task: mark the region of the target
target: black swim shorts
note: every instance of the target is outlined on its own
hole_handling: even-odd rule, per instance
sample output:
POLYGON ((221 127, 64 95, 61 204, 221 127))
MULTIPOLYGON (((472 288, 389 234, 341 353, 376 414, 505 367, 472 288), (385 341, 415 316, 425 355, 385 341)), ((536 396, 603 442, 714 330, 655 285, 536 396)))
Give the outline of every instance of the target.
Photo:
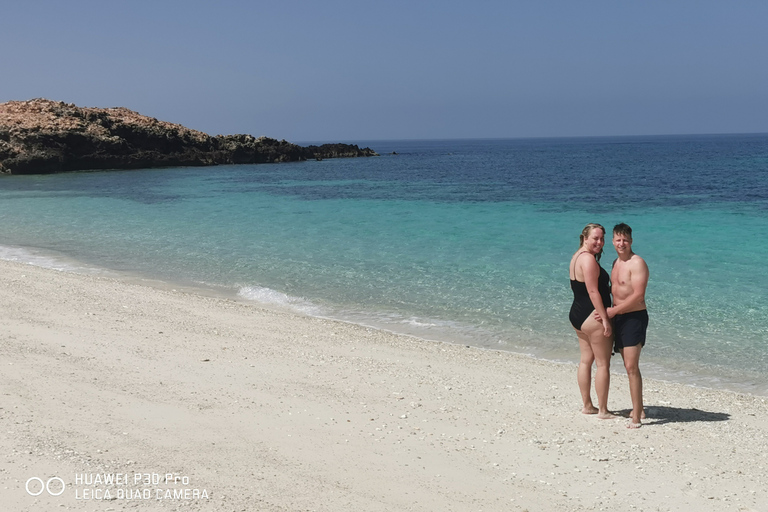
POLYGON ((646 333, 649 321, 647 310, 641 310, 614 316, 613 328, 615 337, 614 352, 618 352, 625 347, 644 346, 646 339, 646 333))

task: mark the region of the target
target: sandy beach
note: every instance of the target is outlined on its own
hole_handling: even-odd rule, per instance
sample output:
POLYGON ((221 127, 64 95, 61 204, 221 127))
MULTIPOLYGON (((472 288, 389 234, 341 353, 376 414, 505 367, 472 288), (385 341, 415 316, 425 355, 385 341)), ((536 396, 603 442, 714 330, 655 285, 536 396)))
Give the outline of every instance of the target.
MULTIPOLYGON (((768 511, 768 399, 646 379, 647 423, 639 430, 626 429, 626 417, 604 420, 581 414, 575 364, 556 364, 514 354, 417 339, 350 324, 261 308, 257 305, 108 278, 74 274, 9 262, 0 262, 0 304, 3 326, 0 347, 0 504, 7 511, 74 510, 329 511, 524 511, 637 510, 768 511)), ((618 358, 614 361, 609 408, 623 416, 630 410, 627 382, 618 358)))

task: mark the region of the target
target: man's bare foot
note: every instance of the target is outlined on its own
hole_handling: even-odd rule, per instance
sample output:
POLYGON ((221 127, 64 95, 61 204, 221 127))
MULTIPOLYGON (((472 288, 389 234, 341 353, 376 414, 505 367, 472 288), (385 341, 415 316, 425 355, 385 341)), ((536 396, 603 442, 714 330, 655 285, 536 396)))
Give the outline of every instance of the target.
POLYGON ((597 418, 602 419, 612 419, 616 417, 614 414, 608 411, 604 411, 606 412, 600 412, 597 414, 597 418))
POLYGON ((637 429, 642 427, 642 423, 640 422, 635 423, 634 421, 630 421, 627 425, 627 428, 632 429, 637 429))
POLYGON ((591 405, 589 406, 584 406, 582 410, 582 414, 587 414, 589 415, 598 413, 598 409, 591 405))
POLYGON ((645 419, 646 417, 646 413, 644 407, 641 413, 641 419, 645 419))

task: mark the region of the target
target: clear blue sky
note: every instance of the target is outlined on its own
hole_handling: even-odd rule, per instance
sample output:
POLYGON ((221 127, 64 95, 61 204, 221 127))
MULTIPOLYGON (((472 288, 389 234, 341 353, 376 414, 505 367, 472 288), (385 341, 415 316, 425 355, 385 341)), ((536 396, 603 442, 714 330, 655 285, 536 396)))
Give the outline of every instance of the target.
POLYGON ((148 115, 214 134, 247 133, 301 142, 425 138, 460 138, 768 132, 768 4, 765 0, 711 1, 642 0, 423 1, 419 0, 220 0, 216 2, 175 1, 3 0, 0 12, 0 102, 43 97, 84 106, 124 106, 148 115))

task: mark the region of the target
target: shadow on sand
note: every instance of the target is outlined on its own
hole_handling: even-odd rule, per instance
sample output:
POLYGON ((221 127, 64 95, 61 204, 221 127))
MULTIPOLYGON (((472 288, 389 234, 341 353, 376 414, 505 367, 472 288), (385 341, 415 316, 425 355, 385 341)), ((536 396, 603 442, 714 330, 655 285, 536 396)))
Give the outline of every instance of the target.
MULTIPOLYGON (((704 411, 694 408, 685 409, 672 407, 660 406, 645 406, 646 418, 642 421, 646 425, 659 425, 671 423, 710 422, 726 421, 730 419, 730 414, 704 411)), ((617 411, 615 413, 628 418, 631 412, 631 408, 625 410, 617 411)))

